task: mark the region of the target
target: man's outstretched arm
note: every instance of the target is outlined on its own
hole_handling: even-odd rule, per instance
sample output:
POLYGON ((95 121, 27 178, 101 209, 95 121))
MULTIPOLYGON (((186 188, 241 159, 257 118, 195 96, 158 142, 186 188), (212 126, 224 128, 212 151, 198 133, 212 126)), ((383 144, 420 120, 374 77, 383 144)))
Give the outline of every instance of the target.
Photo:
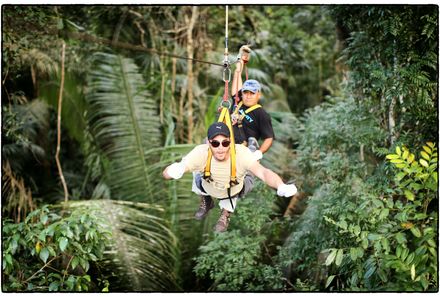
POLYGON ((258 162, 254 162, 250 168, 250 172, 252 173, 264 182, 269 186, 275 189, 277 189, 277 193, 279 196, 290 197, 297 193, 297 187, 293 184, 285 184, 279 176, 271 170, 264 167, 258 162))

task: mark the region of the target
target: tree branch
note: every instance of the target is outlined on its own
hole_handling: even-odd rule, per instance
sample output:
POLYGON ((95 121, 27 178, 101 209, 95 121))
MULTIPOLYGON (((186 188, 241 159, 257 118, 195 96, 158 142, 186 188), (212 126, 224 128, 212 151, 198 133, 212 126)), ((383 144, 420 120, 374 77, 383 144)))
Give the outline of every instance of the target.
POLYGON ((65 49, 66 45, 64 41, 63 40, 62 49, 61 74, 60 91, 59 90, 58 106, 57 129, 57 144, 56 155, 55 157, 60 177, 64 190, 64 201, 67 202, 68 200, 68 191, 64 176, 62 170, 61 164, 59 158, 60 149, 61 135, 61 117, 62 103, 62 99, 64 84, 64 75, 65 49))

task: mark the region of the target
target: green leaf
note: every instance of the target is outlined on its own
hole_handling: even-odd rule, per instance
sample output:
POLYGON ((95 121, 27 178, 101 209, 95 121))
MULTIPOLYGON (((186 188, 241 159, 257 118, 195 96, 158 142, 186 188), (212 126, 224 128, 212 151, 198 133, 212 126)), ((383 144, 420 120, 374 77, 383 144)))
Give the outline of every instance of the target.
POLYGON ((397 181, 399 181, 403 179, 407 174, 406 172, 399 172, 395 177, 397 181))
POLYGON ((425 143, 431 148, 434 148, 434 143, 430 142, 425 143))
POLYGON ((396 255, 399 259, 400 258, 402 251, 402 246, 400 245, 398 245, 396 249, 396 255))
POLYGON ((381 239, 381 243, 385 251, 386 250, 388 252, 390 248, 389 245, 389 241, 388 239, 384 237, 384 238, 381 239))
POLYGON ((407 160, 409 164, 410 163, 411 164, 414 160, 415 159, 415 155, 414 154, 410 154, 407 160))
POLYGON ((406 160, 409 154, 409 151, 408 150, 404 150, 402 157, 402 159, 406 160))
POLYGON ((344 219, 343 221, 340 221, 338 225, 339 225, 339 227, 345 230, 347 229, 347 223, 344 219))
POLYGON ((331 252, 328 256, 325 263, 326 266, 330 266, 333 262, 336 256, 336 254, 338 250, 336 249, 331 249, 331 252))
POLYGON ((332 275, 328 277, 326 282, 325 287, 326 288, 330 285, 333 280, 335 276, 336 275, 332 275))
POLYGON ((361 231, 360 226, 356 225, 355 227, 354 225, 353 232, 357 237, 359 235, 361 231))
POLYGON ((413 227, 410 229, 414 236, 419 237, 423 236, 422 235, 420 231, 417 227, 413 227))
POLYGON ((413 264, 412 263, 411 270, 411 279, 414 280, 416 275, 415 269, 415 265, 413 264))
POLYGON ((11 255, 10 254, 6 254, 5 257, 6 263, 11 265, 12 267, 13 263, 13 260, 11 255))
POLYGON ((404 190, 404 193, 407 199, 411 201, 414 201, 414 197, 415 197, 413 193, 408 190, 404 190))
POLYGON ((364 275, 364 278, 368 279, 368 278, 375 272, 376 268, 374 265, 372 266, 368 269, 364 275))
POLYGON ((373 198, 372 201, 374 205, 378 208, 383 208, 384 206, 383 202, 380 200, 376 198, 373 198))
POLYGON ((422 189, 422 185, 418 183, 414 182, 412 183, 410 183, 409 187, 414 190, 416 191, 420 191, 418 190, 422 189))
POLYGON ((399 164, 395 164, 396 167, 400 169, 405 168, 407 165, 405 163, 401 163, 399 164))
POLYGON ((388 281, 386 274, 383 270, 381 270, 381 269, 377 271, 377 273, 382 281, 385 283, 388 281))
POLYGON ((362 247, 365 249, 369 248, 368 247, 368 238, 367 240, 366 238, 362 240, 362 247))
POLYGON ((392 159, 396 159, 400 158, 400 156, 395 154, 389 154, 385 156, 387 157, 385 158, 392 160, 392 159))
POLYGON ((47 246, 47 250, 48 249, 50 255, 52 256, 56 256, 56 253, 53 247, 51 246, 47 246))
POLYGON ((400 163, 404 163, 404 161, 400 159, 394 159, 390 160, 391 163, 395 163, 396 164, 400 163))
POLYGON ((336 266, 340 266, 342 262, 343 256, 343 249, 338 249, 335 262, 336 266))
MULTIPOLYGON (((429 147, 425 146, 423 146, 423 149, 429 154, 433 153, 432 152, 432 151, 429 147)), ((423 151, 422 153, 424 153, 423 151)))
POLYGON ((58 291, 59 286, 59 282, 57 281, 52 282, 49 286, 49 291, 58 291))
POLYGON ((43 215, 40 217, 40 221, 44 224, 43 225, 47 223, 48 217, 47 215, 43 215))
POLYGON ((421 165, 427 168, 429 167, 429 165, 426 160, 422 159, 420 159, 419 162, 421 165))
POLYGON ((350 248, 350 256, 353 262, 354 261, 357 259, 357 249, 355 248, 350 248))
POLYGON ((428 154, 426 152, 422 151, 421 154, 424 159, 428 161, 430 160, 430 158, 428 154))
POLYGON ((410 265, 413 261, 415 257, 415 254, 414 253, 410 253, 406 259, 405 262, 406 265, 410 265))
POLYGON ((76 256, 74 256, 71 262, 71 268, 73 269, 77 268, 76 267, 79 263, 79 258, 76 256))
POLYGON ((397 155, 401 156, 401 150, 399 146, 398 147, 397 145, 396 150, 397 155))
POLYGON ((407 240, 406 239, 405 235, 401 232, 400 232, 396 234, 395 237, 398 243, 401 244, 406 243, 407 240))
POLYGON ((61 237, 59 240, 59 247, 62 252, 64 252, 64 251, 66 248, 68 244, 68 239, 65 237, 61 237))
POLYGON ((385 209, 382 209, 379 216, 379 220, 383 220, 384 218, 388 217, 389 213, 389 209, 387 208, 383 208, 385 209))
POLYGON ((47 248, 45 247, 43 248, 42 249, 39 254, 40 259, 45 263, 46 263, 49 256, 49 252, 47 248))
POLYGON ((364 249, 362 247, 358 247, 356 248, 357 254, 357 258, 362 258, 364 255, 364 249))

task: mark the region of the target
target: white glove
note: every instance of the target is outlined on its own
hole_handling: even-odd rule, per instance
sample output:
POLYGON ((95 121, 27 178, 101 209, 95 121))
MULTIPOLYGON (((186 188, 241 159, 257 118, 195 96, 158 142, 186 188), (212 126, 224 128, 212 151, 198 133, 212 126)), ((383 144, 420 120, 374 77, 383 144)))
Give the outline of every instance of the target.
POLYGON ((284 184, 284 183, 280 185, 277 190, 277 195, 279 196, 290 197, 296 194, 297 193, 297 189, 295 185, 293 184, 284 184))
POLYGON ((256 160, 259 160, 263 158, 263 153, 259 150, 257 150, 253 152, 253 155, 256 160))
POLYGON ((185 172, 185 164, 182 162, 177 162, 170 165, 167 170, 167 174, 174 179, 180 179, 183 175, 185 172))

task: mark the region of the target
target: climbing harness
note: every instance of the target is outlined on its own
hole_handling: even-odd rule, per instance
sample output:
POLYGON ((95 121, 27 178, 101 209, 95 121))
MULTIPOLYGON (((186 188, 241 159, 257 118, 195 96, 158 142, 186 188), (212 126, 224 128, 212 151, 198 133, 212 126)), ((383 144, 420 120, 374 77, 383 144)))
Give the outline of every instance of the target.
POLYGON ((243 128, 243 123, 242 125, 243 120, 246 116, 246 115, 252 111, 262 107, 259 103, 250 107, 245 110, 240 112, 240 109, 244 102, 240 102, 239 104, 235 106, 235 109, 232 114, 231 117, 232 124, 237 126, 241 141, 242 140, 243 140, 242 144, 246 146, 247 146, 247 138, 245 135, 243 128))
MULTIPOLYGON (((230 149, 230 180, 229 184, 227 188, 228 198, 231 204, 232 209, 234 209, 231 194, 231 187, 232 187, 238 184, 236 174, 236 158, 235 139, 232 126, 229 110, 231 106, 231 102, 229 100, 229 92, 228 87, 231 76, 230 63, 228 57, 228 6, 226 6, 226 13, 225 36, 225 48, 223 66, 224 66, 223 75, 223 80, 225 84, 224 88, 224 92, 223 99, 218 109, 220 113, 219 117, 217 121, 225 123, 229 129, 230 133, 230 142, 231 140, 230 149)), ((211 148, 209 148, 207 162, 205 166, 203 178, 208 182, 212 182, 211 169, 212 153, 211 148)))

